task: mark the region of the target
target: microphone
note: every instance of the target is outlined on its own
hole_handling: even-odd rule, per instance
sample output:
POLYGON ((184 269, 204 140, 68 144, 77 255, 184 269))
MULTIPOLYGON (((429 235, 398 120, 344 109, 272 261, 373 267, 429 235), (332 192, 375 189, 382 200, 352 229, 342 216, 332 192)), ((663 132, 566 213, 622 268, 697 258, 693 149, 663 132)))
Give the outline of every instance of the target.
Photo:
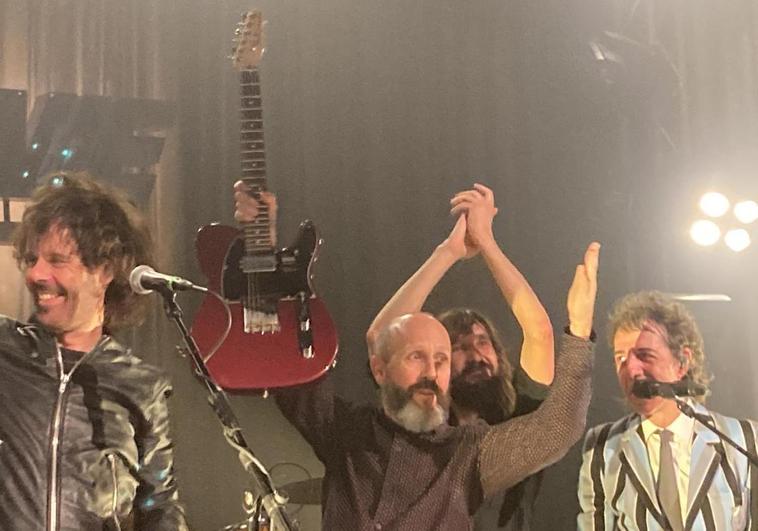
POLYGON ((647 399, 658 396, 666 398, 674 398, 677 396, 687 396, 691 397, 698 396, 704 396, 707 391, 705 386, 694 382, 687 378, 674 382, 661 382, 654 380, 639 379, 634 381, 632 388, 632 393, 639 398, 647 399))
POLYGON ((138 265, 131 272, 129 278, 129 283, 133 292, 140 295, 148 294, 152 291, 161 291, 167 289, 171 291, 193 290, 204 291, 208 290, 203 287, 194 285, 193 283, 180 277, 168 275, 156 272, 153 268, 147 265, 138 265))

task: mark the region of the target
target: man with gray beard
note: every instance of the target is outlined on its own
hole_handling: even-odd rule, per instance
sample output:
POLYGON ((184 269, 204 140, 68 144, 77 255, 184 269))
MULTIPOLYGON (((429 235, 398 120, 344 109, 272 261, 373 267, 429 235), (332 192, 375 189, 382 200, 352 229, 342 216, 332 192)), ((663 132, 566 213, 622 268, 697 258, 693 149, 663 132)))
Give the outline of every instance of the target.
MULTIPOLYGON (((446 421, 448 415, 451 348, 447 331, 437 319, 426 313, 407 314, 394 319, 377 337, 375 352, 370 361, 373 376, 380 387, 382 408, 354 405, 336 395, 329 376, 311 384, 278 391, 275 398, 281 410, 305 438, 325 467, 322 528, 327 529, 383 530, 471 530, 473 525, 472 516, 486 499, 561 458, 582 433, 590 394, 592 344, 589 340, 596 287, 596 263, 588 262, 578 267, 569 295, 568 309, 571 334, 564 334, 557 360, 556 377, 548 397, 535 412, 491 426, 481 422, 451 427, 446 421)), ((587 253, 586 260, 597 259, 597 253, 587 253)))
POLYGON ((417 432, 426 432, 432 430, 447 420, 449 404, 449 396, 441 392, 435 381, 427 378, 423 378, 415 384, 411 385, 408 389, 404 389, 391 383, 387 383, 381 390, 382 404, 385 410, 392 412, 400 424, 410 431, 417 432), (434 392, 437 397, 437 404, 431 409, 427 410, 420 407, 412 400, 414 393, 422 390, 428 390, 434 392))
MULTIPOLYGON (((447 424, 452 351, 447 329, 428 313, 412 312, 392 318, 385 326, 373 330, 370 363, 372 374, 380 389, 381 407, 355 405, 336 395, 330 375, 310 384, 277 391, 276 400, 282 412, 308 442, 325 467, 322 528, 333 530, 472 530, 472 516, 485 499, 560 459, 582 434, 589 401, 592 359, 591 329, 597 285, 596 280, 598 245, 593 243, 576 271, 567 302, 569 326, 561 341, 554 383, 544 403, 533 413, 490 426, 483 421, 454 426, 447 424)), ((242 220, 255 219, 259 203, 238 188, 236 218, 242 220)), ((460 216, 449 238, 454 247, 465 247, 467 217, 460 216)), ((275 198, 261 194, 260 200, 275 212, 275 198)))

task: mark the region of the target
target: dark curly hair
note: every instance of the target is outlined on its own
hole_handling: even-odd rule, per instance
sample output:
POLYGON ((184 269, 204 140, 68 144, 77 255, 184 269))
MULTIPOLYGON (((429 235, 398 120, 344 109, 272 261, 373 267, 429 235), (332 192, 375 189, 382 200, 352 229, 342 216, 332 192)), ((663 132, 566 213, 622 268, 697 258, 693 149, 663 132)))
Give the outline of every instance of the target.
MULTIPOLYGON (((665 339, 668 347, 680 363, 686 361, 681 349, 688 347, 692 354, 687 375, 693 382, 703 385, 707 390, 712 377, 706 367, 703 339, 694 317, 684 305, 657 291, 643 291, 629 294, 616 301, 609 317, 608 339, 612 349, 614 336, 618 330, 641 330, 645 323, 650 321, 660 326, 665 332, 665 339)), ((706 397, 695 397, 703 403, 706 397)))
POLYGON ((460 337, 470 334, 474 324, 480 324, 488 334, 498 359, 501 386, 500 386, 497 399, 502 410, 505 414, 505 418, 510 418, 516 406, 516 392, 513 384, 514 370, 507 356, 506 350, 494 326, 489 319, 479 312, 471 309, 456 308, 443 312, 437 317, 446 329, 453 345, 457 342, 460 337))
POLYGON ((113 277, 105 292, 105 309, 104 326, 111 330, 140 323, 143 317, 147 298, 135 295, 130 288, 128 278, 132 269, 139 264, 153 265, 153 245, 146 221, 136 207, 123 193, 100 182, 86 172, 66 173, 61 171, 49 177, 46 183, 35 190, 13 237, 14 256, 21 269, 28 250, 35 248, 39 239, 53 226, 67 230, 76 245, 83 265, 90 269, 104 265, 113 277))

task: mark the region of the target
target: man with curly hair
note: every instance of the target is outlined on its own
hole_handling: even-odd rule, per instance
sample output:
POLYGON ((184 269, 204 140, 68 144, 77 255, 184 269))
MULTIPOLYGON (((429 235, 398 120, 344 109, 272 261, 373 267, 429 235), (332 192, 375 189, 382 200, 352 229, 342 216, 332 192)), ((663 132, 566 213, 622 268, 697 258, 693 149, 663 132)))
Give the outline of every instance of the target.
MULTIPOLYGON (((636 379, 675 382, 686 379, 707 390, 710 377, 706 369, 703 340, 694 318, 683 305, 658 292, 640 292, 625 296, 616 303, 610 317, 609 338, 613 350, 616 370, 621 389, 633 413, 615 422, 604 424, 591 429, 586 436, 579 485, 580 512, 577 526, 581 530, 644 529, 651 530, 754 530, 758 524, 758 473, 751 469, 747 459, 702 425, 680 412, 675 401, 664 397, 640 398, 632 392, 636 379)), ((744 447, 755 452, 758 423, 722 416, 705 408, 705 395, 689 401, 697 412, 710 418, 719 429, 744 447)))
POLYGON ((0 523, 15 530, 103 529, 186 530, 184 511, 179 504, 173 470, 173 453, 168 431, 168 380, 155 368, 147 365, 111 337, 113 330, 139 321, 143 302, 130 291, 128 277, 134 265, 152 262, 152 242, 144 220, 130 201, 84 174, 59 174, 35 191, 14 238, 14 253, 36 308, 29 324, 0 316, 0 490, 0 523))

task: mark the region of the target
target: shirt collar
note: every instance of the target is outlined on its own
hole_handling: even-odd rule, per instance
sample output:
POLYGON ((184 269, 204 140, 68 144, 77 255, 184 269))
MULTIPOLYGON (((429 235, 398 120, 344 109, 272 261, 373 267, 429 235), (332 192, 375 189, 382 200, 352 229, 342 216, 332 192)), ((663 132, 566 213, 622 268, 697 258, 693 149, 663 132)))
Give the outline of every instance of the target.
POLYGON ((644 438, 647 443, 652 435, 663 429, 665 429, 673 433, 673 438, 674 442, 679 443, 692 440, 694 428, 694 419, 680 412, 676 418, 669 426, 662 428, 656 425, 649 419, 644 419, 641 423, 644 438))

